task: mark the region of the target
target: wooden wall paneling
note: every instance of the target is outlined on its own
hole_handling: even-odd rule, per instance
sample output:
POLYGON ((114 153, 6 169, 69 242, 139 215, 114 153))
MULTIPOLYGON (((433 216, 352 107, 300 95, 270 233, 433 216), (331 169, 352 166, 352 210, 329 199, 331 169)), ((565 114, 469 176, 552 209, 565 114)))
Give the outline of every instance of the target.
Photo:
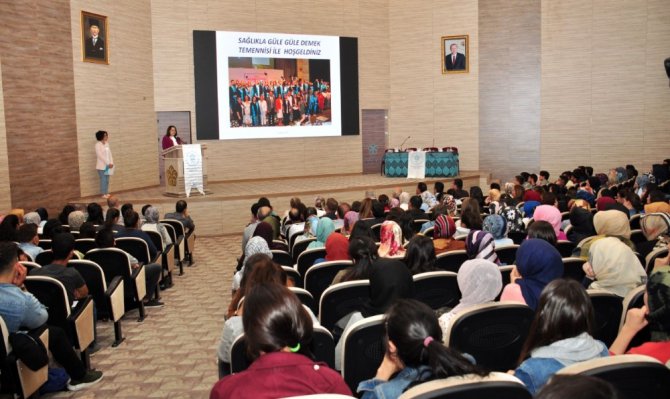
POLYGON ((5 122, 5 116, 4 97, 2 85, 2 59, 0 56, 0 209, 7 209, 11 208, 11 192, 9 172, 7 141, 7 134, 5 122))

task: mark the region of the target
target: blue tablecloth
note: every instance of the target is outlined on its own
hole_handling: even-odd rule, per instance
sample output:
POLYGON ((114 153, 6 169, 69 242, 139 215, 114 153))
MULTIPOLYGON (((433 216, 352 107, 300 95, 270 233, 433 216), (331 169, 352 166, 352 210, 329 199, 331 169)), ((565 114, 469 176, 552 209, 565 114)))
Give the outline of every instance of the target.
MULTIPOLYGON (((449 152, 426 152, 426 164, 425 177, 452 177, 459 175, 459 157, 457 153, 449 152)), ((408 171, 408 152, 387 152, 384 156, 384 174, 389 177, 407 177, 408 171)))

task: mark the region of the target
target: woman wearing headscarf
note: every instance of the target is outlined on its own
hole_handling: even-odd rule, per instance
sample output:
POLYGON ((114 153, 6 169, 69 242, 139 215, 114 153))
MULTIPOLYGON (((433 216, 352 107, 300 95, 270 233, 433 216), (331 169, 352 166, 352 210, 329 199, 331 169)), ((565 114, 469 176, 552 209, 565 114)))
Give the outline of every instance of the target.
POLYGON ((409 207, 409 203, 411 196, 408 192, 402 192, 399 196, 399 207, 405 211, 407 211, 409 207))
POLYGON ((505 205, 500 210, 499 214, 506 220, 507 228, 508 233, 514 232, 518 232, 520 233, 525 231, 525 226, 522 215, 517 208, 513 206, 505 205))
POLYGON ((462 296, 458 304, 450 311, 439 316, 439 323, 445 337, 450 323, 454 316, 469 307, 494 301, 502 288, 502 276, 499 267, 495 263, 482 259, 464 261, 457 274, 457 283, 462 296))
POLYGON ((325 217, 319 219, 316 232, 316 241, 312 241, 308 246, 307 249, 321 248, 325 248, 325 243, 329 236, 333 233, 335 229, 334 222, 329 218, 325 217))
POLYGON ((609 348, 611 353, 616 355, 626 353, 644 355, 653 357, 665 364, 670 360, 670 266, 655 268, 646 285, 646 295, 644 295, 644 306, 640 308, 635 308, 628 310, 624 324, 614 342, 609 348), (626 351, 632 340, 638 332, 648 326, 651 334, 651 341, 626 351))
POLYGON ((151 206, 145 210, 144 218, 145 216, 145 221, 142 225, 141 229, 144 231, 153 231, 158 233, 161 235, 163 248, 160 250, 164 250, 169 244, 172 244, 172 240, 165 226, 159 222, 160 216, 158 208, 151 206))
POLYGON ((658 249, 665 248, 665 244, 658 239, 662 235, 668 234, 670 230, 670 214, 666 213, 650 213, 640 219, 640 227, 644 235, 648 241, 637 243, 636 246, 637 252, 644 258, 653 251, 658 249))
POLYGON ((576 245, 586 238, 597 235, 593 223, 593 214, 590 212, 578 206, 574 206, 569 215, 570 223, 572 227, 568 233, 567 238, 576 245))
POLYGON ((421 209, 425 211, 432 209, 435 205, 439 204, 438 203, 434 195, 428 190, 424 190, 420 195, 420 196, 422 200, 422 204, 421 209))
POLYGON ((626 214, 618 210, 607 210, 598 212, 594 215, 593 222, 597 235, 581 242, 581 245, 576 247, 572 254, 588 260, 590 247, 593 243, 600 239, 610 236, 617 238, 630 247, 635 252, 635 246, 630 239, 631 235, 630 225, 626 214))
POLYGON ((531 309, 535 310, 538 304, 541 292, 548 283, 563 276, 564 270, 562 259, 560 254, 556 248, 544 240, 538 239, 528 239, 522 243, 517 252, 516 257, 516 265, 511 274, 511 281, 503 290, 500 301, 513 301, 526 303, 531 309))
POLYGON ((608 205, 609 206, 616 204, 616 200, 614 198, 607 196, 602 196, 596 200, 596 208, 598 211, 602 211, 608 209, 608 205))
POLYGON ((505 220, 502 216, 493 214, 486 217, 483 222, 483 230, 489 233, 493 236, 494 240, 494 248, 512 245, 514 244, 513 240, 506 237, 507 228, 507 224, 505 220))
POLYGON ((490 215, 491 214, 497 214, 501 207, 500 200, 501 194, 498 189, 490 189, 487 197, 485 200, 485 204, 488 205, 490 215))
POLYGON ((235 291, 239 289, 241 280, 244 273, 244 269, 246 264, 246 260, 247 260, 252 256, 260 253, 265 254, 271 259, 273 255, 265 239, 258 236, 256 236, 249 239, 245 248, 244 255, 245 260, 241 267, 235 274, 233 278, 232 286, 232 290, 235 291))
POLYGON ((466 250, 469 259, 486 259, 499 265, 499 260, 496 253, 495 254, 494 239, 490 233, 480 230, 470 230, 466 239, 466 250))
POLYGON ((257 236, 263 238, 267 243, 269 248, 272 250, 279 249, 277 250, 285 249, 285 246, 282 245, 273 241, 273 228, 269 223, 265 222, 259 222, 256 227, 253 234, 253 238, 257 236))
POLYGON ((536 221, 545 221, 552 225, 556 234, 557 240, 567 240, 567 236, 565 234, 561 229, 562 217, 561 212, 555 207, 551 205, 540 205, 535 209, 533 219, 536 221))
POLYGON ((326 252, 325 261, 329 261, 350 260, 348 251, 349 245, 349 241, 346 237, 341 234, 337 233, 332 233, 328 238, 325 244, 326 252))
POLYGON ((435 253, 436 255, 444 252, 456 250, 461 250, 465 249, 465 242, 461 240, 456 240, 452 238, 456 231, 456 226, 452 216, 442 215, 438 215, 436 218, 433 233, 433 244, 435 248, 435 253))
POLYGON ((403 257, 405 253, 405 249, 403 247, 403 236, 401 227, 396 222, 387 220, 381 224, 380 238, 381 244, 378 251, 380 257, 403 257))
MULTIPOLYGON (((399 260, 379 258, 373 262, 370 272, 370 296, 369 300, 362 304, 360 311, 352 313, 346 316, 337 323, 338 327, 344 325, 342 331, 346 331, 350 326, 364 318, 373 316, 385 313, 398 299, 405 298, 412 298, 414 295, 414 284, 412 276, 407 266, 399 260)), ((340 339, 335 349, 335 363, 336 369, 340 369, 343 340, 340 339)))
POLYGON ((589 260, 583 266, 586 276, 593 281, 588 288, 604 290, 623 298, 633 289, 645 283, 647 279, 647 275, 642 265, 632 250, 616 238, 612 237, 608 237, 599 240, 592 245, 589 254, 589 260))
POLYGON ((528 219, 528 220, 534 217, 534 213, 536 208, 542 204, 538 201, 528 201, 524 203, 523 209, 523 213, 524 219, 528 219))

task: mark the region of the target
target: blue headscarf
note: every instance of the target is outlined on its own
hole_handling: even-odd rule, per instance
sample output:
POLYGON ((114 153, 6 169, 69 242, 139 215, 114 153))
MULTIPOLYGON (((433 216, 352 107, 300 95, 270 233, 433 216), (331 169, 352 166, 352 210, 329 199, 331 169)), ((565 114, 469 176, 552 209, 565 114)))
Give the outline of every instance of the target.
POLYGON ((520 288, 527 305, 535 311, 538 304, 540 295, 545 286, 554 279, 561 278, 564 272, 564 268, 561 256, 557 249, 546 241, 539 239, 528 239, 523 242, 519 248, 516 255, 516 266, 519 273, 522 277, 516 281, 520 288))
POLYGON ((524 204, 523 209, 524 213, 524 217, 528 218, 532 218, 536 207, 540 205, 540 202, 536 201, 526 201, 524 204))

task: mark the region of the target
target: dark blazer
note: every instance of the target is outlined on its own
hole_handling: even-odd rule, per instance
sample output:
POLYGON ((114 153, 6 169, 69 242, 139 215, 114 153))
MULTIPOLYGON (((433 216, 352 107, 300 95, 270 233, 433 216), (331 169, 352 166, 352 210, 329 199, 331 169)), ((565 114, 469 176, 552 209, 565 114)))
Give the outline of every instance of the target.
POLYGON ((90 37, 85 40, 85 53, 86 57, 94 58, 104 60, 105 58, 105 50, 106 52, 104 40, 100 37, 98 37, 95 45, 93 45, 93 39, 90 37))
POLYGON ((465 70, 466 68, 466 64, 465 55, 461 53, 457 53, 456 57, 456 61, 454 65, 452 62, 452 58, 451 53, 445 56, 445 65, 447 70, 465 70))

